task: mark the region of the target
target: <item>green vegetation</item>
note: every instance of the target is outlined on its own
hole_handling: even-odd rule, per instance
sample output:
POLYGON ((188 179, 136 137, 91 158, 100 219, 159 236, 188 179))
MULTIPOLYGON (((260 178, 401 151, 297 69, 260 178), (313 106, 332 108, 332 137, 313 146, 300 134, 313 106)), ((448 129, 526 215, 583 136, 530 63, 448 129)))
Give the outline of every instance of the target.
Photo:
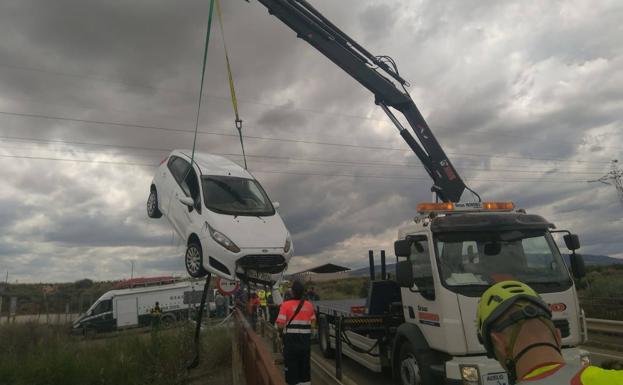
MULTIPOLYGON (((91 304, 103 294, 108 291, 112 290, 114 282, 111 281, 99 282, 92 281, 88 279, 84 279, 71 283, 47 284, 9 284, 0 288, 0 294, 6 298, 13 296, 18 297, 18 305, 17 314, 43 314, 47 312, 52 313, 64 313, 66 304, 69 304, 71 313, 80 313, 88 309, 91 304), (44 297, 45 288, 48 291, 44 297)), ((6 313, 8 309, 8 301, 4 300, 2 312, 6 313)))
POLYGON ((204 333, 202 344, 201 366, 190 373, 186 370, 186 365, 192 359, 194 348, 192 341, 193 329, 189 326, 138 335, 122 335, 118 337, 92 340, 88 340, 67 336, 67 329, 31 324, 10 325, 0 328, 0 339, 2 346, 0 353, 0 384, 5 385, 79 385, 87 384, 116 385, 120 384, 137 385, 143 384, 160 385, 191 384, 191 376, 195 376, 199 373, 227 373, 231 367, 231 334, 224 329, 216 333, 204 333))
POLYGON ((623 299, 620 297, 623 292, 623 265, 612 265, 608 266, 595 266, 587 267, 587 276, 579 282, 577 282, 582 305, 588 317, 618 320, 623 320, 623 299))
POLYGON ((367 297, 368 293, 369 281, 369 277, 352 277, 333 281, 315 282, 307 282, 306 287, 314 287, 321 300, 333 300, 357 298, 362 298, 367 297))

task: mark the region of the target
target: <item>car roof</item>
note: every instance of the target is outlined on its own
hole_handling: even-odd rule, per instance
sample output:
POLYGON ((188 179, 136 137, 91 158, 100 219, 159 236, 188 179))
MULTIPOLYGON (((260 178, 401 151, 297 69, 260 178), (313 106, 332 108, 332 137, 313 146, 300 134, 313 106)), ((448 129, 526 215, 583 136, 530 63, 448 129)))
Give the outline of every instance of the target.
MULTIPOLYGON (((239 165, 232 161, 224 157, 203 152, 195 152, 194 157, 194 161, 199 167, 202 175, 208 175, 231 176, 250 179, 255 179, 253 176, 239 165)), ((190 161, 192 150, 174 150, 171 155, 175 155, 183 157, 190 161)))

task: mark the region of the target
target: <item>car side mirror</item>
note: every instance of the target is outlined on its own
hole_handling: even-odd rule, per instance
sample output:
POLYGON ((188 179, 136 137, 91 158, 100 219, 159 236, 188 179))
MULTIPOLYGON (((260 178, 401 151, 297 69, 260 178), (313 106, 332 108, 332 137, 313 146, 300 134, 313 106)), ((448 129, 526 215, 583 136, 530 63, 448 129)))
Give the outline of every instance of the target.
POLYGON ((563 236, 564 241, 566 245, 569 250, 574 251, 580 248, 580 244, 578 235, 576 234, 568 234, 563 236))
POLYGON ((194 201, 192 197, 188 197, 184 196, 183 197, 179 197, 179 201, 183 204, 189 207, 189 208, 194 206, 194 201))
POLYGON ((410 288, 413 287, 414 280, 412 264, 409 260, 401 261, 396 264, 396 281, 400 287, 410 288))
POLYGON ((411 254, 411 246, 412 242, 409 240, 398 240, 394 242, 394 248, 395 256, 400 257, 409 257, 411 254))
POLYGON ((570 263, 572 272, 575 278, 578 279, 584 278, 586 275, 585 264, 582 255, 574 253, 570 256, 570 263))
POLYGON ((278 202, 272 202, 272 204, 275 210, 276 210, 280 207, 280 203, 278 202))

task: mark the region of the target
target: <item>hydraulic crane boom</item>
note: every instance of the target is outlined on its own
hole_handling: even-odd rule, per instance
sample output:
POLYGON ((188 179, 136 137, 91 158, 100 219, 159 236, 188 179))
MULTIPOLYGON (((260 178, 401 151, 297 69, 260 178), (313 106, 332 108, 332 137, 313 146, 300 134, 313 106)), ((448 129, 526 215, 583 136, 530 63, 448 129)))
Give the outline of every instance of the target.
POLYGON ((396 126, 403 138, 418 157, 433 180, 432 189, 443 202, 459 202, 463 191, 467 188, 431 131, 417 107, 406 90, 408 82, 401 77, 393 60, 386 56, 374 56, 334 25, 305 0, 257 0, 267 7, 270 14, 274 15, 296 32, 298 37, 306 41, 327 57, 375 95, 375 101, 385 112, 396 126), (417 141, 393 113, 390 107, 402 113, 417 136, 417 141))

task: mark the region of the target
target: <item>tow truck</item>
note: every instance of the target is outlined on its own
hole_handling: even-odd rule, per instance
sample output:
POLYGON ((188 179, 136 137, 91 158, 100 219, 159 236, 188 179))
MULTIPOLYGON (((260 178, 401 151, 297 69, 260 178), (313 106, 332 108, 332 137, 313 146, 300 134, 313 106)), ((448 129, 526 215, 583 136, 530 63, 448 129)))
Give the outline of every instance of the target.
POLYGON ((484 348, 477 339, 475 317, 478 300, 489 286, 502 280, 516 279, 530 284, 550 304, 555 325, 561 330, 564 358, 569 361, 587 362, 587 353, 576 347, 587 338, 585 319, 579 303, 572 275, 580 279, 585 273, 582 257, 574 252, 580 247, 578 236, 567 231, 555 229, 555 225, 542 217, 516 208, 512 202, 482 202, 479 195, 467 187, 447 156, 407 91, 409 84, 400 74, 394 60, 388 56, 374 56, 330 21, 306 0, 258 0, 276 17, 372 93, 376 102, 391 120, 408 146, 412 149, 433 181, 434 202, 418 205, 418 213, 410 224, 399 229, 394 251, 397 258, 395 279, 372 279, 367 299, 317 304, 320 348, 324 355, 340 361, 342 353, 373 371, 389 370, 401 385, 463 384, 468 385, 508 385, 508 376, 498 362, 486 357, 484 348), (553 236, 560 232, 565 233, 564 240, 571 253, 568 268, 553 236), (460 202, 465 189, 477 196, 477 202, 460 202), (416 137, 403 124, 395 112, 401 113, 416 137))

